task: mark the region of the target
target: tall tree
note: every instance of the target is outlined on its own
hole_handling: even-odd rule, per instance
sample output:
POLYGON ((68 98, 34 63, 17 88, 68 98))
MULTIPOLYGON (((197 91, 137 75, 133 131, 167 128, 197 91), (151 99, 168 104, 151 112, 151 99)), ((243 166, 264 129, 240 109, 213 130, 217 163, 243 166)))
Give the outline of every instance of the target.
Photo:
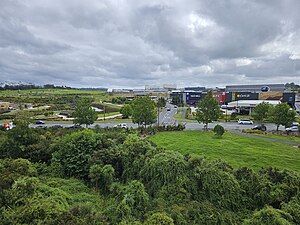
POLYGON ((280 125, 285 126, 285 127, 290 126, 295 119, 296 115, 296 112, 286 103, 282 103, 277 105, 276 105, 272 111, 272 120, 277 126, 277 132, 278 130, 280 125))
POLYGON ((263 102, 259 104, 254 108, 253 113, 252 115, 255 120, 261 123, 263 123, 270 115, 270 111, 272 106, 269 103, 263 102))
POLYGON ((165 98, 161 97, 160 97, 157 102, 157 122, 159 127, 159 116, 161 108, 165 107, 166 106, 166 102, 165 98))
POLYGON ((132 114, 132 109, 131 104, 125 104, 120 110, 121 115, 122 113, 123 118, 129 118, 132 114))
POLYGON ((82 98, 77 101, 75 111, 73 115, 75 118, 73 122, 75 123, 73 124, 78 124, 80 125, 85 124, 87 128, 87 126, 93 124, 97 119, 97 113, 91 106, 91 101, 87 98, 82 98))
POLYGON ((203 123, 205 126, 206 131, 208 128, 208 123, 210 123, 217 120, 220 117, 221 113, 219 104, 217 100, 213 97, 212 92, 208 92, 208 93, 197 105, 196 115, 196 119, 199 123, 203 123))
POLYGON ((132 117, 133 123, 137 123, 139 125, 144 125, 144 126, 152 124, 156 119, 156 107, 155 102, 150 99, 150 97, 146 96, 144 97, 138 97, 133 100, 131 104, 132 108, 132 117))

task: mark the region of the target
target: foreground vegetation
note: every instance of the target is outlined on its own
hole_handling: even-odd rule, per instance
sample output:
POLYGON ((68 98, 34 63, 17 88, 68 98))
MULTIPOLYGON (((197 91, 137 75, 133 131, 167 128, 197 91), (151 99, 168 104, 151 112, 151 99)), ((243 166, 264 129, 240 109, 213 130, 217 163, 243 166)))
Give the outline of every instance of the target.
MULTIPOLYGON (((225 133, 223 138, 219 139, 214 138, 212 132, 186 131, 181 132, 167 132, 159 133, 150 139, 159 146, 160 146, 172 151, 177 151, 183 154, 190 154, 192 153, 202 155, 210 159, 222 159, 229 163, 235 167, 247 166, 256 170, 260 169, 262 167, 271 166, 283 169, 291 169, 300 172, 300 152, 298 148, 282 143, 269 140, 252 137, 247 137, 227 132, 225 133)), ((295 138, 294 141, 299 141, 300 145, 300 139, 295 138)))
MULTIPOLYGON (((183 136, 188 143, 195 145, 188 137, 193 137, 194 132, 161 133, 153 137, 152 141, 167 139, 174 135, 178 145, 169 150, 164 150, 146 139, 141 139, 134 130, 127 131, 115 129, 78 130, 60 129, 31 129, 20 122, 17 127, 9 131, 0 133, 0 218, 1 224, 126 224, 146 225, 171 224, 245 224, 288 224, 295 225, 300 223, 300 176, 296 172, 268 167, 255 171, 248 167, 237 167, 220 160, 209 160, 194 154, 182 154, 175 150, 181 148, 183 153, 187 153, 186 148, 180 140, 178 135, 183 136)), ((209 140, 216 144, 209 149, 213 151, 227 139, 229 144, 234 144, 236 140, 243 141, 249 149, 253 143, 226 133, 223 139, 209 140)), ((282 150, 287 154, 287 146, 276 146, 282 150)), ((202 142, 209 147, 208 136, 202 142)), ((236 144, 233 148, 239 151, 241 146, 236 144)), ((170 149, 170 143, 165 145, 170 149)), ((210 132, 204 134, 211 136, 210 132)), ((299 168, 295 164, 295 170, 299 168)))

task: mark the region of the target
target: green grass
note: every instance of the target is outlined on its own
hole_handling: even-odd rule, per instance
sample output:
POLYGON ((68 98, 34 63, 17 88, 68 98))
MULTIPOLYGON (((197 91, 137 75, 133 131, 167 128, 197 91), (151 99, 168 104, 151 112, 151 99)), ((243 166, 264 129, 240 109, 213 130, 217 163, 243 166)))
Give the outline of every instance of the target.
POLYGON ((263 167, 273 166, 282 169, 288 169, 300 172, 300 151, 298 148, 282 143, 269 141, 253 137, 246 137, 227 132, 224 135, 220 140, 213 137, 213 133, 209 132, 193 131, 183 131, 181 132, 161 132, 149 138, 159 146, 167 149, 181 152, 182 154, 191 153, 202 155, 211 160, 220 159, 224 160, 235 167, 247 166, 257 170, 263 167))

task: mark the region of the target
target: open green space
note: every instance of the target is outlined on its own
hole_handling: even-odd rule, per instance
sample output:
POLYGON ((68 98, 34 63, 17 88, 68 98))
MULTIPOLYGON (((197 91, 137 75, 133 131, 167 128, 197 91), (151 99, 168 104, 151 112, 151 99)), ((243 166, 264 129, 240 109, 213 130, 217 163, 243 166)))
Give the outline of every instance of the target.
POLYGON ((167 149, 180 152, 183 154, 192 153, 202 155, 209 159, 220 159, 224 160, 235 167, 241 167, 246 166, 257 170, 263 167, 268 167, 270 166, 282 169, 288 169, 300 172, 300 152, 299 148, 283 143, 252 137, 241 136, 237 134, 226 132, 221 139, 214 138, 214 134, 210 132, 190 131, 184 131, 180 132, 161 132, 149 138, 159 146, 167 149))

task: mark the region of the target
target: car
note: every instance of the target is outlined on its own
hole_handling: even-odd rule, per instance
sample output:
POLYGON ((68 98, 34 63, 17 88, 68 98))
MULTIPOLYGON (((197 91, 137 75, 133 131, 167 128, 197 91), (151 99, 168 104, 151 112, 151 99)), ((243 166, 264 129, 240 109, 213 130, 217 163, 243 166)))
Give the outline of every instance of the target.
POLYGON ((291 126, 293 127, 286 128, 286 132, 288 133, 295 132, 299 132, 299 127, 297 126, 291 126))
POLYGON ((257 125, 253 127, 252 130, 257 130, 266 131, 267 129, 265 125, 257 125))
POLYGON ((239 119, 238 122, 238 124, 245 125, 252 125, 253 123, 253 121, 249 119, 239 119))
POLYGON ((41 120, 37 120, 36 123, 37 125, 41 125, 45 124, 45 122, 41 120))
POLYGON ((81 125, 75 125, 77 124, 67 127, 69 129, 78 129, 82 128, 81 125))
POLYGON ((53 125, 51 128, 55 129, 59 129, 63 128, 63 126, 58 124, 57 125, 53 125))
POLYGON ((169 108, 167 108, 167 111, 171 111, 171 109, 169 108))
POLYGON ((178 108, 179 107, 175 105, 174 108, 178 108))
POLYGON ((113 127, 116 128, 120 128, 127 129, 128 128, 127 124, 123 123, 119 124, 118 124, 113 127))

